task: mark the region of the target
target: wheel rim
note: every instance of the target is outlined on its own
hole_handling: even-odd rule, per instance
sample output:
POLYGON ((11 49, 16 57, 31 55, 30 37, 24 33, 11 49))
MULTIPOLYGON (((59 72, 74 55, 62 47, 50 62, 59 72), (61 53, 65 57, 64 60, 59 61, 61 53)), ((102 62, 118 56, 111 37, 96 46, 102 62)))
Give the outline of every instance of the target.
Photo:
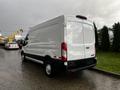
POLYGON ((46 71, 47 75, 50 75, 51 73, 51 66, 52 65, 48 64, 46 66, 46 71))

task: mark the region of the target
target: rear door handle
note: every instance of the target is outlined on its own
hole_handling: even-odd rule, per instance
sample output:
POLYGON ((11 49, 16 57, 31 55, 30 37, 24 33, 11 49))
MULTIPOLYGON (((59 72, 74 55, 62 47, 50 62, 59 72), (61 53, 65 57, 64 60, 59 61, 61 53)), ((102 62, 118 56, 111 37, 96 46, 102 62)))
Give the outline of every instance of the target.
POLYGON ((86 47, 86 49, 89 49, 91 47, 86 47))

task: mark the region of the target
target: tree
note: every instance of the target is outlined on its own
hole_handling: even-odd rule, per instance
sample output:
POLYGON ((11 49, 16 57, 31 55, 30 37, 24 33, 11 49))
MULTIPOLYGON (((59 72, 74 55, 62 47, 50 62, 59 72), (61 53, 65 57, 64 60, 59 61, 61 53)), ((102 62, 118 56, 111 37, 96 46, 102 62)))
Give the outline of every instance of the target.
POLYGON ((97 28, 95 23, 93 23, 95 32, 95 45, 97 49, 99 45, 98 41, 98 37, 97 28))
POLYGON ((114 36, 113 41, 113 50, 115 51, 119 51, 120 47, 120 23, 118 22, 117 24, 116 22, 113 26, 113 32, 114 36))
POLYGON ((110 44, 108 31, 108 27, 106 26, 104 26, 101 30, 101 46, 102 50, 107 51, 109 50, 110 44))

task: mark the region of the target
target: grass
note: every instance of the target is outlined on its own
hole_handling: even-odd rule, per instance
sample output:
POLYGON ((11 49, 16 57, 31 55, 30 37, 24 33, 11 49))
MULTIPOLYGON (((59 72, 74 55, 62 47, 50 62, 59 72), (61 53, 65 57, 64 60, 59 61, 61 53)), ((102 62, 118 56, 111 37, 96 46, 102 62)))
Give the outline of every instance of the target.
POLYGON ((117 53, 113 52, 106 52, 101 51, 97 52, 97 68, 107 71, 116 73, 120 74, 120 52, 117 53))

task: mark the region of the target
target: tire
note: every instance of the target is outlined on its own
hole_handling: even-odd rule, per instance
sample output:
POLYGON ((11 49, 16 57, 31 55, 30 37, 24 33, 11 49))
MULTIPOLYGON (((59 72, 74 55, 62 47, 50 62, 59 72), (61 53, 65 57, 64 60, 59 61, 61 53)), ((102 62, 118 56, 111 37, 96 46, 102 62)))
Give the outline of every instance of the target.
POLYGON ((21 58, 22 62, 25 62, 26 61, 25 54, 23 53, 21 53, 21 58))
POLYGON ((55 71, 53 65, 49 63, 45 63, 45 72, 46 76, 48 76, 50 78, 54 77, 55 73, 55 71))

